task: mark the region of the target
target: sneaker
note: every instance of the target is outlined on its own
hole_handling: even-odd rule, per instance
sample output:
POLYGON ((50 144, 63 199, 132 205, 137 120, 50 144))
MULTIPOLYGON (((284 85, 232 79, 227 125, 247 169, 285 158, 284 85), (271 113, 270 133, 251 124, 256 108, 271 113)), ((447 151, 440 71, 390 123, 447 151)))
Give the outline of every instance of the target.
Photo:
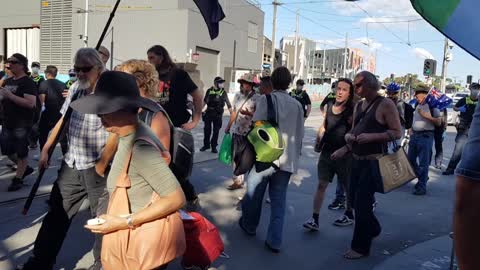
POLYGON ((210 147, 204 146, 199 150, 202 152, 206 151, 206 150, 210 149, 210 147))
POLYGON ((345 209, 345 202, 335 199, 329 206, 328 204, 328 209, 333 210, 340 210, 345 209))
POLYGON ((38 148, 38 144, 31 144, 30 146, 29 144, 29 149, 33 150, 38 148))
POLYGON ((349 218, 347 215, 343 215, 342 217, 334 221, 333 225, 343 227, 352 225, 354 222, 354 220, 349 218))
POLYGON ((375 211, 379 203, 377 202, 379 201, 375 201, 372 205, 372 212, 376 212, 375 211))
POLYGON ((447 170, 442 173, 442 175, 453 175, 454 174, 454 170, 447 169, 447 170))
POLYGON ((312 217, 311 219, 310 217, 310 219, 306 221, 303 225, 303 227, 310 230, 311 231, 319 231, 319 226, 312 217))
POLYGON ((13 163, 8 163, 5 165, 13 171, 16 171, 17 169, 17 165, 13 163))
POLYGON ((419 196, 423 196, 426 195, 426 191, 424 191, 416 189, 413 193, 413 195, 419 196))
POLYGON ((218 149, 217 151, 216 147, 213 147, 211 151, 211 152, 216 154, 217 152, 218 154, 218 149))
POLYGON ((12 181, 8 188, 8 192, 11 192, 16 191, 22 188, 23 184, 23 180, 19 178, 15 177, 12 180, 12 181))
POLYGON ((24 179, 35 171, 34 170, 32 167, 28 166, 27 167, 22 177, 22 179, 24 179))

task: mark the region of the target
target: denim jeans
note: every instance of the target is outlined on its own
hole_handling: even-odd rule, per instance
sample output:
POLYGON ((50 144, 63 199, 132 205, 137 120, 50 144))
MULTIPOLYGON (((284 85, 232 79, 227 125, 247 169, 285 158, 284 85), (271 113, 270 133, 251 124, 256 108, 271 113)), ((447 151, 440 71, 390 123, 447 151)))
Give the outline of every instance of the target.
POLYGON ((254 167, 249 173, 247 179, 247 191, 242 201, 242 216, 240 220, 242 227, 246 229, 248 233, 255 233, 260 220, 264 195, 268 184, 271 207, 270 221, 266 241, 271 247, 279 249, 282 243, 283 226, 286 208, 286 195, 291 173, 279 170, 277 172, 273 167, 258 173, 254 167))
POLYGON ((346 199, 345 192, 343 185, 338 180, 337 182, 336 189, 335 196, 336 194, 335 200, 343 202, 345 202, 346 199))
POLYGON ((447 170, 448 171, 454 171, 461 159, 463 150, 468 138, 468 129, 459 129, 458 131, 457 129, 457 134, 455 140, 455 145, 453 153, 448 165, 447 170))
POLYGON ((421 191, 426 191, 426 186, 428 179, 429 165, 431 160, 431 156, 434 138, 434 132, 414 132, 410 139, 408 153, 408 157, 411 163, 415 170, 416 174, 418 178, 418 182, 415 186, 415 189, 421 191))
POLYGON ((445 134, 445 130, 442 126, 442 128, 436 128, 434 134, 435 155, 434 164, 437 166, 441 166, 443 159, 443 143, 445 134))
POLYGON ((460 164, 456 167, 455 173, 460 176, 466 177, 472 180, 480 181, 480 158, 478 158, 478 152, 477 152, 480 147, 480 107, 477 103, 477 105, 469 131, 468 135, 468 139, 465 145, 462 155, 460 164))

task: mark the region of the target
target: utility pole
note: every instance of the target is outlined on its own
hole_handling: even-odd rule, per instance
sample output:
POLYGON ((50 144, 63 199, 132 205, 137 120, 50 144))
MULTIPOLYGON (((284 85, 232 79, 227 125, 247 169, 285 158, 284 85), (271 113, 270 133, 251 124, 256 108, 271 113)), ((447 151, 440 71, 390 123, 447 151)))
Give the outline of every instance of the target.
POLYGON ((442 65, 441 82, 440 90, 444 93, 445 92, 446 84, 446 77, 448 61, 450 60, 449 57, 449 43, 448 38, 445 38, 444 48, 443 61, 442 65))
POLYGON ((112 27, 111 30, 111 40, 110 57, 110 70, 114 70, 114 64, 113 66, 114 58, 114 27, 112 27))
POLYGON ((345 40, 345 48, 344 55, 343 72, 343 77, 346 78, 346 70, 348 54, 348 33, 346 33, 345 40))
POLYGON ((299 23, 299 9, 297 9, 296 16, 296 23, 295 38, 295 42, 294 59, 294 70, 293 72, 296 76, 298 72, 297 71, 298 47, 298 41, 299 23))
POLYGON ((88 26, 89 8, 89 0, 85 0, 85 13, 84 32, 83 39, 84 43, 84 47, 88 47, 88 26))
POLYGON ((326 62, 325 64, 326 56, 326 44, 324 44, 323 49, 323 54, 322 61, 323 59, 322 68, 322 85, 325 80, 325 66, 326 62))
POLYGON ((275 41, 276 35, 276 22, 277 10, 277 6, 281 4, 275 0, 273 0, 273 19, 272 26, 273 24, 272 35, 272 39, 271 58, 271 68, 272 72, 274 70, 275 56, 275 51, 276 39, 275 41))

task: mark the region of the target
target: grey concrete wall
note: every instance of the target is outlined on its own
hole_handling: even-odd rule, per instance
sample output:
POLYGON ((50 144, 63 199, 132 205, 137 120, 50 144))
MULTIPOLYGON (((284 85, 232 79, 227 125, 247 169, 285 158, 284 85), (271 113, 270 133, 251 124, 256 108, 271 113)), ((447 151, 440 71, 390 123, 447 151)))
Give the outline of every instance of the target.
POLYGON ((5 33, 4 29, 9 28, 23 28, 30 27, 40 24, 40 0, 21 0, 21 5, 19 0, 0 0, 0 9, 1 13, 0 20, 0 55, 3 55, 6 49, 5 46, 5 33))

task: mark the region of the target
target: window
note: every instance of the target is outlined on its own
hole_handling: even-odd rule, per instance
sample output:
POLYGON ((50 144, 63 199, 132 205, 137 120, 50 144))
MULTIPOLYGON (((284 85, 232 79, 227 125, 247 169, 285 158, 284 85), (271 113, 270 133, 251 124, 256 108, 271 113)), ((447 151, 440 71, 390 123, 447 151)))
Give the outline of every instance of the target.
POLYGON ((247 44, 249 53, 250 52, 255 53, 257 52, 258 34, 258 26, 256 23, 252 22, 249 21, 248 24, 248 44, 247 44))

